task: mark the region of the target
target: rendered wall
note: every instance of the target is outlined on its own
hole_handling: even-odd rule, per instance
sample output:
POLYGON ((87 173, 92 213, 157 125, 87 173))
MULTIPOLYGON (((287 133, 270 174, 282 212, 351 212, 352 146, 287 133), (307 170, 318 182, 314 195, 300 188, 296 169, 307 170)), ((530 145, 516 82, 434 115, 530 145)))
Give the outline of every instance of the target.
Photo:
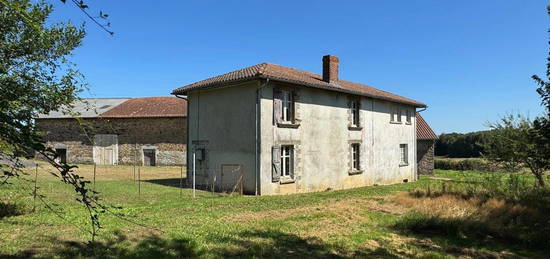
POLYGON ((78 163, 89 164, 93 163, 93 135, 98 134, 118 134, 118 164, 132 165, 137 157, 137 163, 142 163, 143 159, 142 149, 147 148, 155 149, 157 165, 181 165, 185 162, 186 152, 186 118, 132 118, 130 119, 84 119, 82 125, 75 119, 41 119, 37 120, 38 125, 44 133, 44 138, 49 146, 55 148, 67 148, 67 159, 69 163, 78 163))
POLYGON ((302 87, 296 87, 299 93, 299 100, 296 104, 296 116, 301 120, 299 128, 281 128, 273 125, 273 87, 267 87, 262 90, 261 109, 261 195, 320 191, 331 189, 341 189, 380 184, 390 184, 416 180, 416 152, 415 119, 413 115, 411 125, 405 124, 405 116, 402 117, 403 124, 390 124, 390 110, 393 104, 409 109, 414 113, 414 107, 361 97, 360 117, 362 130, 348 130, 350 122, 349 95, 324 90, 302 87), (272 182, 272 168, 271 153, 272 145, 291 144, 295 145, 295 182, 291 183, 272 182), (361 174, 350 175, 351 154, 350 145, 353 141, 361 143, 361 174), (399 144, 408 144, 409 165, 400 167, 400 153, 399 144))
MULTIPOLYGON (((196 159, 196 185, 200 188, 209 188, 215 183, 216 187, 221 184, 227 187, 234 182, 230 179, 226 179, 222 184, 221 165, 238 164, 243 165, 243 185, 245 193, 254 194, 255 190, 255 111, 256 89, 259 83, 255 81, 244 84, 218 89, 195 91, 188 93, 189 152, 188 159, 188 184, 192 184, 193 177, 192 173, 193 167, 193 151, 199 149, 205 149, 204 160, 196 159)), ((224 168, 226 177, 234 167, 229 166, 224 168)))

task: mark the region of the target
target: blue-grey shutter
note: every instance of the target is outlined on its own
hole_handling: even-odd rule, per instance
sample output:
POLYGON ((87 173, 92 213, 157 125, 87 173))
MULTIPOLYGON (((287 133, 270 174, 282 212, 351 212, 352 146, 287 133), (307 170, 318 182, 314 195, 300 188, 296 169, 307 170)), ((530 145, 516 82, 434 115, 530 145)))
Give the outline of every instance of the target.
POLYGON ((272 180, 273 182, 277 182, 280 180, 281 170, 281 154, 280 147, 278 146, 273 146, 272 149, 272 180))
POLYGON ((282 122, 282 92, 278 89, 274 89, 273 92, 273 117, 274 115, 273 121, 274 125, 275 125, 282 122))

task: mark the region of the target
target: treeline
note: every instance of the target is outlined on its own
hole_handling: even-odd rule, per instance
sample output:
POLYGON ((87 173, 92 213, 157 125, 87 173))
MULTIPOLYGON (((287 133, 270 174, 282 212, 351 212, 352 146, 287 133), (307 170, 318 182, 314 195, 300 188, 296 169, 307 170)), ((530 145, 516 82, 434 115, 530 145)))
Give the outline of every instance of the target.
POLYGON ((435 147, 435 156, 444 156, 454 158, 473 158, 480 157, 483 152, 483 143, 487 143, 486 142, 492 132, 490 131, 476 131, 478 132, 464 133, 466 134, 458 133, 453 133, 441 134, 436 142, 435 147))

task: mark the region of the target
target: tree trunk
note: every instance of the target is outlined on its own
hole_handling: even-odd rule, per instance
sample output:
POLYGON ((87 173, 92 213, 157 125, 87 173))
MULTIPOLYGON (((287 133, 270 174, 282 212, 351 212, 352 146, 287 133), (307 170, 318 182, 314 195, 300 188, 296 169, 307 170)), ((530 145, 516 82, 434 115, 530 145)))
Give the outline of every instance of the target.
POLYGON ((541 187, 544 188, 545 186, 544 178, 543 175, 544 177, 544 172, 542 171, 540 172, 533 172, 533 173, 535 177, 537 182, 536 183, 537 187, 541 187))

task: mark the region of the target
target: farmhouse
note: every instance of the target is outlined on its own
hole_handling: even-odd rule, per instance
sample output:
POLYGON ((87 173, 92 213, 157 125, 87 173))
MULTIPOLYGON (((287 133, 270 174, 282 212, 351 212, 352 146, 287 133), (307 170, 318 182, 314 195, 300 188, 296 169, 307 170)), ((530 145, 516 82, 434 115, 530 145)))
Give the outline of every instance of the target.
POLYGON ((174 97, 149 97, 147 98, 87 98, 74 104, 70 111, 79 115, 69 114, 58 111, 43 115, 36 119, 38 127, 44 132, 44 138, 48 146, 54 148, 60 156, 59 159, 71 163, 77 163, 105 165, 131 165, 135 164, 146 165, 181 165, 185 163, 186 151, 186 130, 187 104, 186 100, 174 97))
POLYGON ((261 195, 296 193, 350 188, 370 185, 398 183, 417 180, 416 108, 427 107, 423 103, 365 85, 342 80, 338 77, 339 59, 334 56, 323 56, 322 75, 273 64, 263 63, 187 85, 174 90, 172 95, 187 95, 189 112, 188 123, 188 180, 190 184, 220 190, 240 188, 246 193, 261 195))

